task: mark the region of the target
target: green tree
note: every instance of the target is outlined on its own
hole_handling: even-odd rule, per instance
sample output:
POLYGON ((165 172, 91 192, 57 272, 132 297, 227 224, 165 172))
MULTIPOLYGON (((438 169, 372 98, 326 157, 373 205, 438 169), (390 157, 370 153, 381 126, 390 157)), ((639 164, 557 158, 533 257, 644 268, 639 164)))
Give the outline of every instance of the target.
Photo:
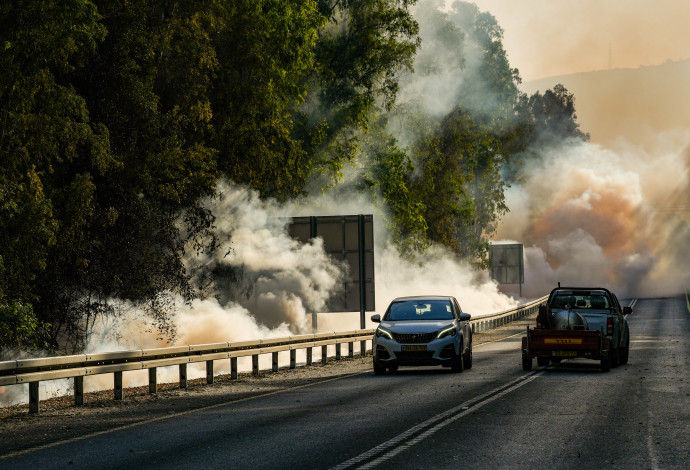
POLYGON ((304 141, 313 161, 314 172, 323 174, 335 183, 341 178, 344 165, 353 162, 358 152, 362 135, 369 131, 369 118, 377 113, 377 109, 390 110, 397 97, 399 74, 403 69, 411 70, 414 56, 419 44, 418 25, 409 10, 416 0, 319 0, 319 10, 329 23, 320 30, 315 50, 315 70, 304 78, 311 92, 295 119, 300 124, 296 134, 304 141))
POLYGON ((213 133, 211 141, 218 152, 218 167, 231 181, 248 184, 263 195, 282 199, 301 194, 310 172, 310 162, 301 139, 295 135, 293 116, 298 106, 304 101, 308 88, 301 78, 314 70, 315 50, 319 30, 326 24, 326 18, 319 14, 316 1, 295 2, 284 0, 240 0, 232 3, 223 22, 223 27, 214 40, 219 66, 213 85, 214 91, 211 101, 213 133))
MULTIPOLYGON (((108 130, 111 154, 115 164, 106 172, 91 168, 71 182, 70 187, 83 197, 73 205, 56 194, 52 201, 59 210, 64 229, 60 231, 48 265, 38 285, 42 300, 36 311, 43 320, 51 324, 52 341, 78 350, 82 348, 97 317, 117 314, 109 300, 114 298, 142 302, 161 330, 173 334, 161 292, 172 292, 191 297, 192 291, 182 260, 187 244, 211 228, 212 216, 198 207, 202 197, 212 194, 218 174, 215 161, 216 152, 205 140, 210 132, 209 90, 216 65, 210 39, 216 24, 210 14, 201 11, 215 6, 213 2, 160 2, 142 0, 126 3, 105 0, 97 2, 101 25, 108 31, 87 66, 72 78, 72 84, 88 105, 91 121, 108 130)), ((75 167, 62 167, 66 175, 75 174, 75 167)))
POLYGON ((572 138, 584 140, 589 140, 589 135, 581 131, 575 110, 575 97, 562 84, 558 84, 552 89, 546 90, 543 95, 538 92, 529 97, 527 104, 534 120, 535 140, 551 143, 560 142, 566 139, 572 138))
POLYGON ((360 161, 362 172, 358 189, 373 195, 373 200, 380 204, 380 209, 393 242, 403 254, 413 251, 422 251, 428 247, 427 226, 424 216, 424 205, 412 192, 411 178, 414 168, 410 158, 398 145, 395 139, 386 133, 386 117, 382 116, 371 122, 371 131, 363 138, 360 161))
POLYGON ((416 150, 422 176, 414 180, 413 191, 425 208, 424 217, 428 225, 428 236, 430 240, 445 245, 461 257, 479 266, 486 266, 488 251, 488 240, 497 227, 498 220, 507 210, 504 195, 505 184, 500 173, 503 158, 500 152, 500 140, 494 135, 481 129, 474 119, 460 108, 458 108, 444 119, 437 131, 419 144, 416 150))
POLYGON ((30 303, 43 300, 35 288, 41 275, 50 263, 50 253, 65 226, 55 200, 58 196, 66 204, 76 208, 85 195, 77 193, 82 189, 75 181, 82 177, 87 167, 106 173, 113 163, 108 151, 108 136, 106 130, 90 121, 86 104, 70 83, 70 78, 82 69, 105 35, 105 30, 99 23, 100 18, 93 3, 85 0, 57 1, 19 1, 0 3, 0 106, 0 247, 0 255, 6 268, 0 273, 0 292, 6 324, 15 324, 15 330, 30 335, 35 329, 30 303), (66 172, 65 167, 72 167, 73 171, 66 172))

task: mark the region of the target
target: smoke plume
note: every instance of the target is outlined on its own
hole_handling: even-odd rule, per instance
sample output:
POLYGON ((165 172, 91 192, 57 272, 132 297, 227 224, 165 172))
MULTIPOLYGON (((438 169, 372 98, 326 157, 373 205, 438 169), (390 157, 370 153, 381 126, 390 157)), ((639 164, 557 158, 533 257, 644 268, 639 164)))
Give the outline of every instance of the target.
POLYGON ((525 242, 526 296, 544 295, 559 281, 563 284, 610 286, 622 296, 668 295, 682 292, 690 279, 688 271, 683 264, 684 254, 690 250, 690 233, 687 216, 689 181, 689 154, 690 134, 659 136, 665 143, 657 146, 658 153, 652 154, 633 147, 623 147, 615 151, 590 143, 564 143, 562 147, 543 150, 541 159, 527 166, 524 183, 513 187, 507 192, 507 201, 511 211, 504 219, 498 230, 498 237, 525 242), (669 146, 669 139, 676 144, 669 146))

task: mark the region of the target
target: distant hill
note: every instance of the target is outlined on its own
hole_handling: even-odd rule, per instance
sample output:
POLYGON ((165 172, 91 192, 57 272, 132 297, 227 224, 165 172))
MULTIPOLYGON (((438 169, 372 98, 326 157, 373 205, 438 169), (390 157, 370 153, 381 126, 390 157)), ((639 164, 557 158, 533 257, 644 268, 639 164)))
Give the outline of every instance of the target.
POLYGON ((655 66, 644 66, 634 69, 616 69, 573 74, 542 79, 524 83, 521 87, 528 94, 548 89, 559 83, 563 84, 575 97, 576 112, 582 131, 591 133, 591 141, 606 145, 614 143, 621 137, 637 145, 644 145, 652 141, 651 137, 670 130, 690 130, 690 59, 681 61, 669 62, 655 66))

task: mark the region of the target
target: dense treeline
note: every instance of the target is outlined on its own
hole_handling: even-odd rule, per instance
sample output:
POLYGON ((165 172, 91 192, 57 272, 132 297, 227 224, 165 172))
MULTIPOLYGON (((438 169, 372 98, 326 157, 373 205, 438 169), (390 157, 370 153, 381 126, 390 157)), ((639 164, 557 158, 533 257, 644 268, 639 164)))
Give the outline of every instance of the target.
POLYGON ((251 186, 263 196, 285 200, 305 195, 309 188, 353 189, 381 196, 382 211, 401 250, 422 249, 431 242, 441 243, 478 265, 484 263, 487 240, 505 208, 503 188, 518 177, 521 161, 532 156, 531 148, 565 137, 586 138, 577 128, 572 97, 563 87, 527 98, 518 91, 519 73, 509 67, 501 44, 502 32, 492 16, 470 4, 456 3, 453 12, 435 18, 457 57, 458 74, 474 56, 477 74, 462 81, 450 112, 438 117, 416 106, 402 107, 397 100, 401 86, 435 68, 420 39, 419 24, 412 14, 414 0, 162 0, 17 0, 0 3, 0 320, 0 350, 45 347, 79 350, 96 317, 113 314, 110 298, 143 303, 163 331, 170 327, 163 292, 176 292, 190 299, 195 293, 182 261, 186 250, 214 250, 213 217, 200 203, 213 193, 220 177, 251 186), (357 177, 343 184, 343 171, 358 168, 357 177), (402 109, 406 117, 390 124, 402 109))

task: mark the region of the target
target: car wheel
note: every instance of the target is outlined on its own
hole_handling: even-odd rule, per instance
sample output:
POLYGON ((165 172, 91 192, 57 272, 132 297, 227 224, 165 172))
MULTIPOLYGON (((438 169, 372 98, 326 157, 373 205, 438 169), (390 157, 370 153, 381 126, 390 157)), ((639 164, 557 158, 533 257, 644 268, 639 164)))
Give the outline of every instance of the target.
POLYGON ((548 366, 550 361, 550 358, 546 357, 538 357, 537 360, 537 362, 539 366, 548 366))
POLYGON ((609 357, 607 357, 601 359, 600 366, 602 372, 607 372, 609 371, 611 367, 611 363, 609 357))
POLYGON ((528 371, 532 370, 532 364, 533 362, 531 357, 524 355, 522 357, 522 366, 523 370, 528 371))
POLYGON ((468 370, 472 368, 473 356, 472 352, 472 348, 470 347, 463 358, 463 366, 465 370, 468 370))
POLYGON ((381 375, 385 374, 386 368, 384 365, 381 365, 375 362, 374 362, 373 366, 374 372, 377 375, 381 375))
MULTIPOLYGON (((459 356, 457 356, 453 359, 451 367, 451 371, 455 373, 459 373, 463 371, 464 369, 464 363, 463 356, 462 354, 459 356)), ((461 344, 461 352, 463 348, 461 344)))

